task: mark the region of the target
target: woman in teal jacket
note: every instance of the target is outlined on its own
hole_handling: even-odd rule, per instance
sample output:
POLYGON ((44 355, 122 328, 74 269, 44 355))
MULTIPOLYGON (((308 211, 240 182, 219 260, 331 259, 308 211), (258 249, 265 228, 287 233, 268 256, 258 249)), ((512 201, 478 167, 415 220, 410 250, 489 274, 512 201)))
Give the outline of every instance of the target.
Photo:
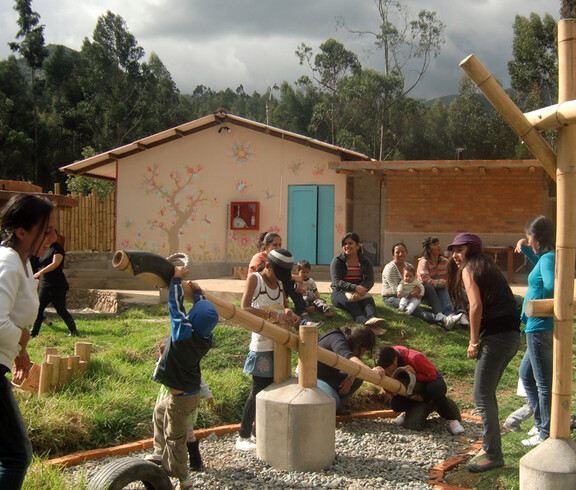
POLYGON ((524 386, 528 399, 534 410, 534 421, 539 433, 521 442, 524 446, 533 447, 538 445, 549 437, 553 364, 553 349, 552 344, 554 323, 552 317, 526 317, 524 310, 527 301, 535 299, 542 299, 553 298, 554 292, 555 246, 555 231, 553 222, 544 216, 539 216, 530 220, 525 227, 526 238, 518 241, 516 251, 524 254, 535 266, 528 276, 528 287, 522 311, 522 321, 525 326, 524 333, 526 334, 527 348, 520 367, 520 377, 524 386))

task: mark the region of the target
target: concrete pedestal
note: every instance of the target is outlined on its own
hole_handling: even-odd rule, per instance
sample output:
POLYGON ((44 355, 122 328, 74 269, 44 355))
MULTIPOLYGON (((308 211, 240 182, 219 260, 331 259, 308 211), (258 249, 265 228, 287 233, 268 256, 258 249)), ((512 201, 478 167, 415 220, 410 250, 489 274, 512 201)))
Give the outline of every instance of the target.
POLYGON ((549 438, 520 459, 519 472, 520 490, 552 490, 576 488, 576 443, 570 439, 553 439, 549 438))
POLYGON ((335 458, 335 400, 317 388, 302 388, 294 378, 283 383, 271 385, 257 395, 256 425, 257 457, 276 468, 292 471, 318 471, 332 464, 335 458))

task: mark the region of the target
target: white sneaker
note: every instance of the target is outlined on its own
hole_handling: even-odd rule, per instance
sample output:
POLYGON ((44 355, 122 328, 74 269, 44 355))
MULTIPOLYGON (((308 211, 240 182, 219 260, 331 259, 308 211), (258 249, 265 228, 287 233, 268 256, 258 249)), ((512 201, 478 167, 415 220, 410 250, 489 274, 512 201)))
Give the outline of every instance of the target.
POLYGON ((248 438, 244 438, 238 437, 235 446, 237 450, 244 451, 255 451, 256 449, 256 444, 253 442, 248 438))
POLYGON ((444 322, 445 328, 449 330, 453 328, 460 320, 463 315, 463 313, 458 313, 460 314, 453 314, 446 316, 444 322))
POLYGON ((527 435, 530 436, 540 435, 539 434, 539 429, 535 426, 534 426, 528 431, 527 435))
POLYGON ((451 431, 453 435, 457 435, 461 434, 465 432, 465 430, 462 426, 458 420, 449 420, 448 422, 450 430, 451 431))
POLYGON ((526 439, 521 441, 523 446, 528 447, 535 447, 545 441, 541 438, 539 434, 538 434, 526 439))
POLYGON ((459 321, 460 325, 465 326, 469 326, 470 324, 469 320, 466 314, 464 313, 462 313, 462 316, 459 321))
POLYGON ((396 424, 401 426, 404 425, 406 414, 407 413, 403 412, 396 418, 395 423, 396 424))

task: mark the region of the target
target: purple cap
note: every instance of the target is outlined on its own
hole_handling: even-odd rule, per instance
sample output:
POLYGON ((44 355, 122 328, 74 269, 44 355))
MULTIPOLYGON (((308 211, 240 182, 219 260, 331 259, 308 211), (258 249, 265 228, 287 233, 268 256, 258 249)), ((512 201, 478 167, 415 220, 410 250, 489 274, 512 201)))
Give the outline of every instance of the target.
POLYGON ((482 241, 478 236, 471 233, 461 233, 456 236, 451 244, 447 248, 450 252, 454 246, 465 245, 476 245, 480 248, 482 248, 482 241))

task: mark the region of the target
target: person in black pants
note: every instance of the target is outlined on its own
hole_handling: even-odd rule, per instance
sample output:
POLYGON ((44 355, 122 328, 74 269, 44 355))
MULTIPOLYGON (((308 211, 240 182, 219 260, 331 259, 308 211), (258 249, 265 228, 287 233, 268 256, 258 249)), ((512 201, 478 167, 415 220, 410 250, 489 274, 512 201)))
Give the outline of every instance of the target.
POLYGON ((37 316, 31 332, 31 337, 37 337, 44 318, 44 311, 47 306, 52 303, 58 315, 63 319, 67 326, 69 331, 69 336, 77 336, 78 332, 73 318, 67 309, 66 304, 66 296, 69 286, 63 271, 65 251, 63 247, 57 240, 50 245, 46 254, 38 259, 38 264, 39 268, 34 277, 40 280, 39 297, 39 307, 37 316))

